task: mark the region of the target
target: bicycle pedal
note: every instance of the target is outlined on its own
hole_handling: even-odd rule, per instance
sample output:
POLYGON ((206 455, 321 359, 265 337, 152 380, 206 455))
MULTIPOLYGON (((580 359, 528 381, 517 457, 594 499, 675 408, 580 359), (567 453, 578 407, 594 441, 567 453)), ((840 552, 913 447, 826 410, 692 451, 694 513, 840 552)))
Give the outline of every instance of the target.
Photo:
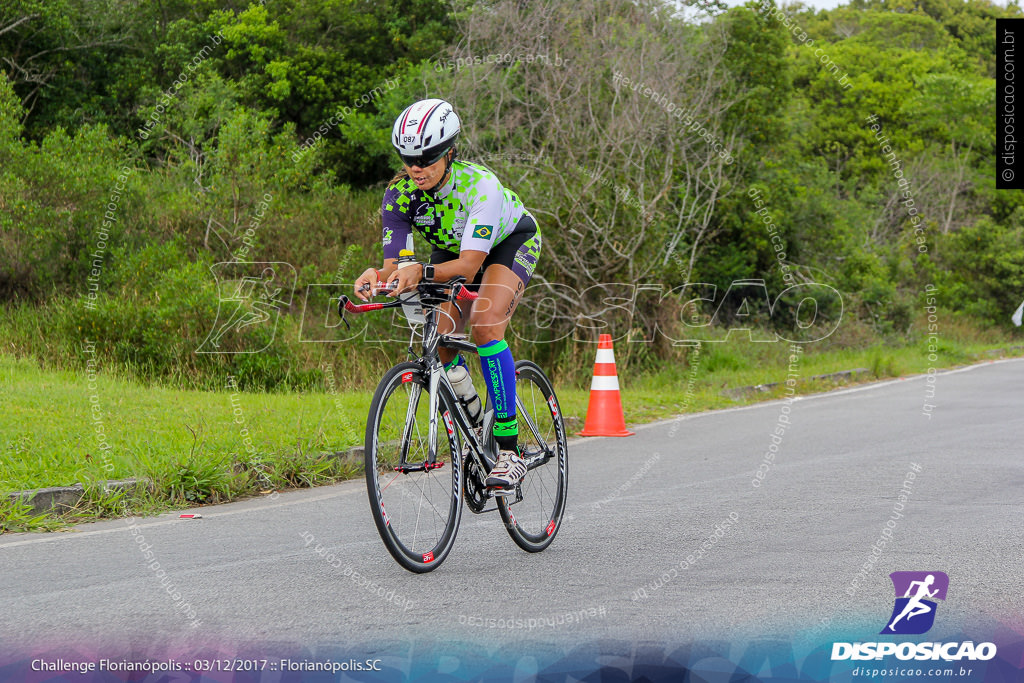
POLYGON ((516 492, 516 487, 509 488, 493 487, 486 488, 487 497, 503 497, 515 494, 516 492))

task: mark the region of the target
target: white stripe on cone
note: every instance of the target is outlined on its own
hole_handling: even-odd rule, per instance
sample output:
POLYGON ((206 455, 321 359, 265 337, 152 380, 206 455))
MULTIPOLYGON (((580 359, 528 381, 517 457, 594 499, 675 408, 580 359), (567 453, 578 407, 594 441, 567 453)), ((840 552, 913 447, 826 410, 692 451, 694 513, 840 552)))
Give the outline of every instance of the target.
POLYGON ((619 390, 619 385, 617 376, 598 376, 596 375, 592 377, 591 391, 598 390, 619 390))
POLYGON ((598 349, 596 357, 596 363, 605 363, 614 364, 615 362, 613 349, 598 349))

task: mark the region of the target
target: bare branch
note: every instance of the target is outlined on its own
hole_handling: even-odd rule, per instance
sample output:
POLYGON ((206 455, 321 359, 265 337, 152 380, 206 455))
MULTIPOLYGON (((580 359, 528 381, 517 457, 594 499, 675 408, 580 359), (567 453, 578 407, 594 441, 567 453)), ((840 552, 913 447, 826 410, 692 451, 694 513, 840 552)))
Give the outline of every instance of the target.
POLYGON ((38 17, 40 15, 34 14, 23 16, 23 17, 0 29, 0 35, 12 30, 22 23, 33 19, 38 17))

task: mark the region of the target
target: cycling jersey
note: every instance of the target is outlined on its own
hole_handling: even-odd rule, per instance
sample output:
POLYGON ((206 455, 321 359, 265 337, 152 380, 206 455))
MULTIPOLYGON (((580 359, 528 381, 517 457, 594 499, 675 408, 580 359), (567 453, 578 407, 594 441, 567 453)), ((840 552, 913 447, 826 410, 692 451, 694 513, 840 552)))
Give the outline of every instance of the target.
MULTIPOLYGON (((520 220, 515 230, 499 244, 495 245, 485 258, 478 272, 467 287, 472 291, 479 291, 479 286, 485 272, 491 265, 496 264, 509 268, 522 282, 524 286, 529 282, 536 267, 541 250, 542 242, 540 231, 532 217, 527 212, 520 220)), ((429 262, 433 264, 445 263, 457 259, 460 254, 435 248, 431 254, 429 262)))
POLYGON ((458 253, 464 249, 490 253, 492 248, 518 229, 526 229, 527 222, 519 220, 525 215, 529 215, 518 196, 502 185, 491 171, 482 165, 458 160, 452 163, 450 176, 445 185, 432 193, 419 190, 411 178, 403 178, 387 188, 382 204, 383 228, 383 255, 385 259, 397 258, 402 249, 413 251, 413 228, 417 229, 435 249, 458 253))

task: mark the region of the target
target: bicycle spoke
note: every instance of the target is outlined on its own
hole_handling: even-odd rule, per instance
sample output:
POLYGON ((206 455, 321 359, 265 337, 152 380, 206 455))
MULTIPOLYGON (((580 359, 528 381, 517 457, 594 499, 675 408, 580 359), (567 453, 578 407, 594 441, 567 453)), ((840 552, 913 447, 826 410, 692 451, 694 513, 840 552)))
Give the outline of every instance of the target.
MULTIPOLYGON (((531 412, 526 410, 517 394, 516 404, 517 402, 517 408, 533 435, 537 439, 539 446, 545 451, 549 450, 548 449, 547 443, 540 434, 538 429, 531 416, 531 412)), ((534 405, 533 413, 536 414, 536 406, 534 405)))
POLYGON ((561 419, 554 407, 553 393, 547 379, 534 364, 521 360, 517 365, 517 409, 520 425, 520 446, 530 459, 530 466, 519 490, 519 495, 499 501, 499 509, 511 537, 523 549, 532 552, 543 550, 549 545, 560 522, 564 508, 566 491, 566 449, 561 419))
MULTIPOLYGON (((391 387, 383 394, 375 397, 371 412, 374 422, 370 429, 374 432, 371 451, 367 453, 368 490, 378 528, 388 550, 404 567, 413 571, 428 571, 434 567, 427 565, 448 552, 454 539, 462 501, 456 490, 454 473, 457 461, 453 454, 455 442, 445 429, 436 430, 436 456, 431 458, 431 437, 441 412, 448 410, 446 402, 435 403, 434 425, 432 430, 429 395, 418 370, 413 371, 413 378, 402 381, 404 367, 398 365, 391 373, 391 387), (426 467, 435 464, 440 467, 426 467)), ((406 367, 418 367, 410 363, 406 367)))
POLYGON ((388 483, 388 484, 383 487, 382 491, 387 489, 395 480, 396 479, 400 476, 400 473, 395 475, 388 483))

